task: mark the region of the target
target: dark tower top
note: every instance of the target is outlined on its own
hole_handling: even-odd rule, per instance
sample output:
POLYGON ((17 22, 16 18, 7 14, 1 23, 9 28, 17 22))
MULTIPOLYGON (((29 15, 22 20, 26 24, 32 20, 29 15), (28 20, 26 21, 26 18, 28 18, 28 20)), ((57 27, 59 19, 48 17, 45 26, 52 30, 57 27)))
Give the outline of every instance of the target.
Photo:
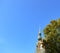
POLYGON ((41 34, 39 29, 38 37, 38 41, 41 40, 42 40, 41 34))

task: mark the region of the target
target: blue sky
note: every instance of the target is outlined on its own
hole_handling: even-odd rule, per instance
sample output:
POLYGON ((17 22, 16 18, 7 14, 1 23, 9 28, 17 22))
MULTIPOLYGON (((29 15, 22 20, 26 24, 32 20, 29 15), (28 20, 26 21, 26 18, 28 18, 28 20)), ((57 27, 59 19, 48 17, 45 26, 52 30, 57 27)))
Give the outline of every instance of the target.
POLYGON ((60 16, 60 0, 0 0, 0 53, 34 53, 36 49, 36 44, 37 40, 38 32, 39 27, 41 27, 41 32, 43 35, 43 29, 44 29, 46 25, 50 23, 50 20, 56 19, 55 20, 59 18, 60 16))

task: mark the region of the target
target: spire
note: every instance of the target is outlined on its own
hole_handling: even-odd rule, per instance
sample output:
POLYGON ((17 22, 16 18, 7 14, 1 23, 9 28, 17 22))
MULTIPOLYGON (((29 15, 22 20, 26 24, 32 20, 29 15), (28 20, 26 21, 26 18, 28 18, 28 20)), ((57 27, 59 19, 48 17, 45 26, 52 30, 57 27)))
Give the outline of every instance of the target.
POLYGON ((39 27, 38 38, 38 40, 42 40, 40 29, 39 27))
POLYGON ((40 26, 39 28, 39 34, 40 32, 40 26))

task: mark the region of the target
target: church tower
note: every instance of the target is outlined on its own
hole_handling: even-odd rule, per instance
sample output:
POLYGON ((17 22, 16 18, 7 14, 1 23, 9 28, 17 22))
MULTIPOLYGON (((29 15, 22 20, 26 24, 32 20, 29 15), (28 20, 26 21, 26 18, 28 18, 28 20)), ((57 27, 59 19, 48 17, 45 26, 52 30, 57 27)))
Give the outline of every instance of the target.
POLYGON ((38 41, 36 47, 36 53, 45 53, 45 49, 43 47, 43 40, 42 39, 40 30, 39 29, 38 37, 38 41))

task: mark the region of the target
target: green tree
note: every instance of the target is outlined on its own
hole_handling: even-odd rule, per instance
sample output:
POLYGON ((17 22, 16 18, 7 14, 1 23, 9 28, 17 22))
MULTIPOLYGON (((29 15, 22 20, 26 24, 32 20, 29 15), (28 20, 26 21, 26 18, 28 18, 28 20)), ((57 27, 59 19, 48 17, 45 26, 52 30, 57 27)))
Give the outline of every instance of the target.
POLYGON ((46 51, 46 53, 60 53, 60 18, 57 20, 52 20, 49 25, 48 24, 44 30, 44 37, 45 35, 44 43, 46 51))

